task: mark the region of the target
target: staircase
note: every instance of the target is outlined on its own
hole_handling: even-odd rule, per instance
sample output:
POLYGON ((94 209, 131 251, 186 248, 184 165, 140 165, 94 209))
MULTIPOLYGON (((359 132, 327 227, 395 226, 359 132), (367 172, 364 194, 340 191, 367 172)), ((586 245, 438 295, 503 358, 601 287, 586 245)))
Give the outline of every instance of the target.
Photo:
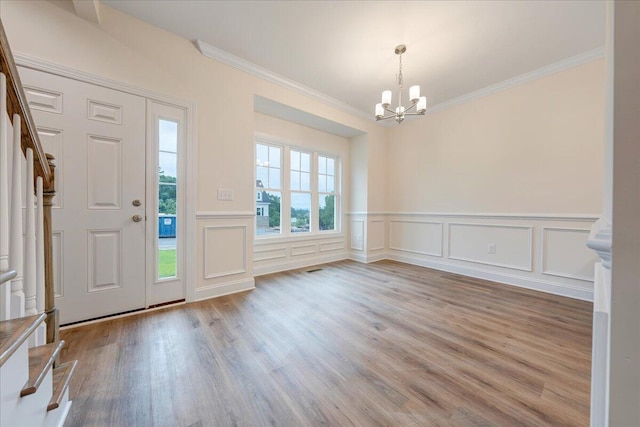
MULTIPOLYGON (((64 345, 64 341, 57 342, 29 348, 30 338, 46 318, 46 313, 39 314, 0 322, 0 426, 6 427, 59 426, 63 425, 71 405, 68 395, 68 389, 77 361, 73 361, 54 367, 54 363, 64 345)), ((10 280, 15 273, 1 273, 0 280, 10 280)))
POLYGON ((60 365, 57 361, 64 342, 59 340, 59 316, 55 303, 51 211, 55 194, 55 178, 53 157, 45 154, 34 124, 1 21, 0 22, 0 427, 13 427, 62 426, 70 409, 69 384, 76 365, 76 361, 60 365))

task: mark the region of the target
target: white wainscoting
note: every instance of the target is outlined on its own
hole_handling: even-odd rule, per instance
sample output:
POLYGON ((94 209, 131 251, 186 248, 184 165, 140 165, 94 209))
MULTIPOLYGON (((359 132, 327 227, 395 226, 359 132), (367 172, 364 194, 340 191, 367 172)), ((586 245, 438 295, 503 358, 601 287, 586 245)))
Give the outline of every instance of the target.
MULTIPOLYGON (((197 219, 198 243, 202 257, 195 262, 197 270, 194 300, 200 300, 229 294, 254 289, 254 283, 251 259, 251 243, 253 236, 254 224, 254 212, 199 212, 195 215, 197 219)), ((277 254, 265 254, 266 258, 277 254)))
POLYGON ((350 258, 346 249, 346 239, 343 233, 329 233, 313 235, 298 235, 285 238, 270 238, 255 239, 253 245, 253 271, 255 276, 311 266, 350 258))
POLYGON ((347 215, 351 218, 349 222, 351 226, 350 234, 349 253, 349 258, 366 263, 378 261, 387 258, 387 246, 388 236, 387 221, 384 214, 377 214, 362 212, 352 212, 347 215))
POLYGON ((597 219, 599 215, 583 214, 569 215, 531 214, 415 213, 367 213, 360 212, 351 214, 351 259, 363 262, 370 262, 382 259, 389 259, 470 276, 585 300, 593 300, 593 265, 598 259, 586 246, 590 227, 597 219), (495 246, 495 253, 490 253, 489 245, 495 246))

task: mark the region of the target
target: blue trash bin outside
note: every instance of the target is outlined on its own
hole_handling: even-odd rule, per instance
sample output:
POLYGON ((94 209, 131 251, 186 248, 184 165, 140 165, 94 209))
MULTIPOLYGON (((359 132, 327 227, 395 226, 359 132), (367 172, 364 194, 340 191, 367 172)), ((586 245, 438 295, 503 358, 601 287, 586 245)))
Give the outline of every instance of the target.
POLYGON ((176 238, 176 215, 162 215, 162 214, 158 216, 159 222, 158 227, 159 225, 158 234, 159 238, 176 238))

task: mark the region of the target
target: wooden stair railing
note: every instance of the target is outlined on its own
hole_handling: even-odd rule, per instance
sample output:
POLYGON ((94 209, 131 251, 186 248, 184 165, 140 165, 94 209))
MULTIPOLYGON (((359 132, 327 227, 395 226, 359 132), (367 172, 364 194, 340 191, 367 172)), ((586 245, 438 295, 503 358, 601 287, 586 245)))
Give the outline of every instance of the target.
POLYGON ((45 294, 45 307, 47 331, 47 343, 57 342, 59 338, 59 314, 55 302, 53 264, 52 210, 53 198, 55 194, 55 168, 53 155, 45 154, 37 132, 35 124, 30 112, 27 101, 5 31, 0 19, 0 71, 6 76, 7 88, 7 112, 10 118, 15 114, 21 116, 21 141, 23 154, 26 154, 26 149, 31 148, 34 154, 34 181, 38 177, 42 177, 44 188, 43 194, 44 202, 44 234, 45 294))

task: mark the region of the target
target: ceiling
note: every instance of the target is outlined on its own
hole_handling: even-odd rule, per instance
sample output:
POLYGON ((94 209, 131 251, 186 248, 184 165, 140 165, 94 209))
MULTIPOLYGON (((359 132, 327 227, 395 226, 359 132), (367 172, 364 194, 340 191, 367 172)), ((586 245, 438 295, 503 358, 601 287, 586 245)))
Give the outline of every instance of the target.
POLYGON ((403 71, 406 91, 410 85, 419 83, 430 107, 559 61, 602 47, 605 41, 605 3, 600 1, 259 1, 233 1, 149 0, 145 1, 101 0, 102 3, 190 40, 201 40, 238 57, 330 96, 372 116, 382 90, 393 89, 394 103, 397 102, 396 78, 398 59, 394 52, 395 45, 407 44, 407 51, 403 56, 403 71))

